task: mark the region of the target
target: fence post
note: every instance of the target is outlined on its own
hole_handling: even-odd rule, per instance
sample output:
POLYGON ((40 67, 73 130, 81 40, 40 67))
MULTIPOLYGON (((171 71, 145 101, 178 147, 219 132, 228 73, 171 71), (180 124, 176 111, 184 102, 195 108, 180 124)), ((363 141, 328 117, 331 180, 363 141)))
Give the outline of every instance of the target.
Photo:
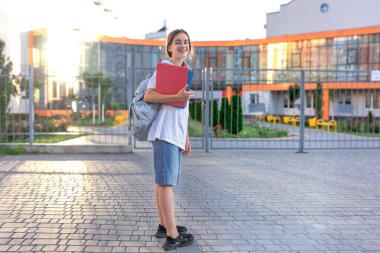
POLYGON ((205 114, 204 121, 204 134, 205 148, 205 152, 209 153, 209 121, 210 117, 209 112, 210 114, 209 105, 209 96, 210 76, 210 70, 211 69, 207 68, 205 70, 205 96, 204 105, 205 111, 204 116, 205 114))
POLYGON ((29 94, 28 99, 29 97, 29 144, 31 144, 31 146, 34 142, 34 80, 33 69, 32 65, 28 65, 29 86, 28 88, 29 94))
POLYGON ((304 137, 305 119, 305 70, 301 70, 301 78, 300 97, 301 101, 300 106, 300 138, 299 149, 298 153, 304 153, 304 137))
POLYGON ((126 70, 127 76, 126 88, 127 92, 127 97, 128 115, 128 145, 131 145, 132 147, 132 152, 134 147, 133 142, 133 138, 131 125, 130 110, 129 106, 131 103, 133 98, 134 88, 133 82, 132 79, 132 68, 128 67, 130 68, 127 67, 127 72, 126 70))

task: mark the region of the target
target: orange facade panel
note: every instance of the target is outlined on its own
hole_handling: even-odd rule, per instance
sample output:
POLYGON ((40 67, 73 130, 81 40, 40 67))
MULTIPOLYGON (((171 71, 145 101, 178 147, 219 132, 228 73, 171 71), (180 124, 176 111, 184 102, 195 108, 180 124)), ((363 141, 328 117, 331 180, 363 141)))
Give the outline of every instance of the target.
MULTIPOLYGON (((242 91, 287 91, 289 88, 290 87, 294 86, 294 84, 286 83, 282 84, 243 84, 242 87, 242 91)), ((317 86, 317 84, 315 83, 307 83, 305 86, 305 90, 315 90, 317 86)))
MULTIPOLYGON (((371 34, 380 33, 380 26, 372 26, 374 27, 369 27, 350 29, 329 31, 313 33, 292 35, 272 37, 267 38, 263 39, 255 39, 253 40, 249 39, 245 40, 225 41, 192 41, 194 47, 205 47, 228 46, 242 46, 257 45, 274 43, 285 42, 308 40, 314 39, 329 38, 357 35, 371 34)), ((115 37, 103 36, 100 37, 100 41, 104 42, 124 44, 142 45, 151 46, 165 46, 165 40, 158 40, 136 39, 115 37)), ((30 31, 29 36, 34 36, 48 33, 47 32, 47 29, 42 29, 38 30, 30 31)))
POLYGON ((371 82, 373 83, 367 82, 350 83, 342 82, 338 82, 336 83, 324 83, 323 86, 324 89, 380 89, 380 82, 371 82))
POLYGON ((269 37, 265 39, 249 40, 250 39, 245 40, 227 41, 201 41, 193 42, 194 47, 228 46, 243 46, 254 45, 275 43, 284 42, 298 41, 315 39, 330 38, 342 37, 347 36, 360 35, 380 33, 380 26, 374 26, 370 27, 339 30, 335 30, 320 32, 304 34, 288 35, 285 36, 269 37))
POLYGON ((34 61, 33 57, 34 39, 34 37, 41 35, 47 34, 47 29, 45 28, 42 29, 30 31, 28 33, 28 64, 33 65, 34 61))
MULTIPOLYGON (((356 89, 380 89, 380 82, 376 82, 370 83, 366 82, 354 83, 348 83, 339 82, 337 83, 323 83, 322 86, 324 90, 339 89, 347 89, 351 90, 356 89)), ((290 86, 294 86, 294 84, 291 84, 288 83, 284 84, 243 84, 242 87, 242 91, 284 91, 288 90, 290 86)), ((305 86, 305 90, 315 90, 318 84, 314 83, 306 83, 305 86)))
POLYGON ((244 84, 242 85, 242 89, 243 93, 245 91, 287 91, 290 85, 290 84, 251 84, 244 84))
POLYGON ((274 37, 270 37, 266 39, 267 43, 271 43, 284 42, 293 41, 308 40, 312 39, 331 38, 348 36, 357 35, 362 35, 369 34, 380 33, 380 26, 371 26, 373 27, 358 28, 339 30, 335 30, 320 32, 303 34, 291 35, 274 37))
POLYGON ((323 96, 322 100, 323 102, 322 115, 322 119, 325 120, 329 120, 329 90, 327 89, 323 89, 322 96, 323 96))
POLYGON ((122 44, 138 45, 155 46, 165 46, 166 44, 166 42, 162 40, 151 40, 143 39, 145 40, 139 39, 121 38, 115 37, 104 36, 100 37, 100 39, 101 42, 113 43, 122 44))

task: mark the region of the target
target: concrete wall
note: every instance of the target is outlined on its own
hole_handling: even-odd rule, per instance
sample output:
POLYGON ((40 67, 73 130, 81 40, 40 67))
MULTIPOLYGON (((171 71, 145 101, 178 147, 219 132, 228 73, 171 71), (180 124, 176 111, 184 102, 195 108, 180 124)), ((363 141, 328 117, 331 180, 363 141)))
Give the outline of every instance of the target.
POLYGON ((316 32, 326 31, 330 30, 347 29, 380 25, 380 0, 294 0, 282 6, 279 12, 269 13, 267 15, 267 22, 266 26, 267 32, 267 37, 316 32), (325 3, 329 6, 327 13, 321 12, 321 5, 325 3))

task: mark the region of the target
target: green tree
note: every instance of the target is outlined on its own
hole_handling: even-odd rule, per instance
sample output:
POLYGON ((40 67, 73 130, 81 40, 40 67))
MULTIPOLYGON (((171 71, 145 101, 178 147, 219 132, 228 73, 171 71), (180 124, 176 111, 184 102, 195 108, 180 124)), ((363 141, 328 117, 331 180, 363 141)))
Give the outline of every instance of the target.
POLYGON ((4 51, 5 47, 5 43, 4 41, 0 39, 0 126, 2 134, 3 132, 3 128, 5 127, 6 121, 6 113, 8 109, 8 107, 9 101, 13 91, 12 86, 12 79, 11 74, 13 65, 9 58, 5 56, 4 51))
MULTIPOLYGON (((88 98, 91 103, 99 103, 104 106, 105 109, 110 108, 111 104, 111 102, 109 98, 110 96, 110 89, 112 85, 112 80, 106 75, 101 72, 98 72, 94 74, 92 73, 85 72, 81 75, 85 83, 86 87, 90 88, 92 91, 93 97, 94 97, 98 98, 93 101, 91 97, 88 98), (97 89, 100 89, 100 96, 99 98, 98 93, 95 93, 97 89)), ((98 108, 99 111, 101 111, 101 108, 98 108)), ((104 119, 104 114, 102 118, 104 119)))
POLYGON ((110 93, 112 85, 112 79, 107 76, 103 74, 101 74, 100 79, 101 95, 102 103, 106 106, 104 107, 109 108, 111 104, 110 97, 110 93))
POLYGON ((192 100, 190 100, 189 103, 189 113, 191 118, 197 121, 201 122, 202 120, 202 101, 192 100))
POLYGON ((217 125, 219 120, 219 115, 220 117, 219 113, 218 104, 218 100, 214 99, 216 100, 213 100, 213 106, 212 110, 213 114, 212 113, 213 117, 212 127, 213 125, 213 127, 217 125))
POLYGON ((220 115, 219 118, 222 129, 230 129, 231 115, 231 108, 227 97, 223 97, 221 101, 221 108, 219 114, 220 115))
POLYGON ((317 83, 316 92, 315 90, 314 97, 314 108, 315 108, 317 120, 318 119, 322 118, 322 85, 321 83, 317 83))
MULTIPOLYGON (((112 85, 112 80, 107 76, 101 72, 94 73, 85 72, 81 75, 84 81, 86 86, 94 91, 100 88, 101 92, 101 100, 106 99, 109 94, 110 89, 112 85)), ((91 102, 95 102, 97 101, 93 101, 91 102)))
POLYGON ((368 118, 368 122, 372 124, 373 122, 373 115, 372 111, 369 111, 367 116, 368 118))
POLYGON ((237 94, 231 97, 231 114, 232 122, 231 127, 233 127, 229 129, 231 134, 238 134, 243 128, 243 122, 242 107, 241 96, 237 94))
POLYGON ((373 118, 373 114, 372 111, 369 111, 367 116, 368 120, 369 127, 369 131, 371 131, 371 132, 375 130, 375 126, 373 118))

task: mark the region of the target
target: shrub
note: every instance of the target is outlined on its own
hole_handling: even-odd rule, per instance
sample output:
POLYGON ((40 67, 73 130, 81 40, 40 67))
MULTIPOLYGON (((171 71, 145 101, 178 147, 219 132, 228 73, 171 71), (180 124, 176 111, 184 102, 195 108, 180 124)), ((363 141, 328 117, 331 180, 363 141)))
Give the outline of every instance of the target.
POLYGON ((346 119, 342 119, 338 121, 338 131, 344 132, 346 131, 350 131, 350 122, 346 119))
POLYGON ((380 133, 380 130, 379 132, 380 128, 380 124, 377 120, 374 125, 374 132, 376 133, 380 133))
MULTIPOLYGON (((190 118, 196 120, 200 122, 202 122, 202 101, 192 101, 189 106, 189 108, 190 118)), ((210 113, 209 115, 213 117, 212 122, 212 126, 214 126, 217 124, 218 124, 219 113, 218 106, 218 100, 213 100, 213 104, 209 103, 210 113), (212 106, 212 110, 213 110, 211 115, 211 104, 212 106)))
POLYGON ((84 114, 80 112, 73 112, 72 115, 72 120, 75 121, 80 120, 84 120, 86 118, 84 114))
POLYGON ((224 97, 223 97, 221 101, 221 108, 219 112, 219 122, 223 130, 224 129, 229 129, 230 124, 231 120, 231 108, 228 101, 228 98, 224 97))
POLYGON ((12 79, 11 74, 13 66, 13 64, 9 59, 9 57, 6 57, 4 53, 5 49, 5 45, 6 45, 4 41, 0 39, 0 126, 5 126, 7 120, 6 118, 8 105, 7 103, 10 99, 11 94, 14 93, 14 89, 13 89, 11 81, 12 79))
POLYGON ((359 122, 357 127, 357 131, 361 133, 369 132, 368 131, 368 126, 366 122, 359 122))
POLYGON ((230 130, 230 133, 235 134, 239 133, 243 128, 243 123, 242 108, 241 99, 240 95, 233 95, 231 99, 231 114, 232 122, 230 130))
POLYGON ((369 123, 373 123, 373 115, 372 111, 369 111, 367 117, 368 117, 368 121, 369 123))
POLYGON ((219 116, 218 100, 213 100, 212 115, 213 119, 212 124, 213 127, 219 124, 219 118, 220 114, 219 116))
POLYGON ((113 102, 111 105, 111 109, 114 110, 120 110, 121 108, 120 104, 113 102))
POLYGON ((191 101, 189 105, 189 110, 190 116, 191 118, 200 122, 202 121, 202 101, 191 101))
POLYGON ((321 83, 317 83, 316 92, 315 90, 314 97, 314 106, 316 113, 316 115, 315 115, 318 119, 321 118, 322 118, 322 85, 321 83))

